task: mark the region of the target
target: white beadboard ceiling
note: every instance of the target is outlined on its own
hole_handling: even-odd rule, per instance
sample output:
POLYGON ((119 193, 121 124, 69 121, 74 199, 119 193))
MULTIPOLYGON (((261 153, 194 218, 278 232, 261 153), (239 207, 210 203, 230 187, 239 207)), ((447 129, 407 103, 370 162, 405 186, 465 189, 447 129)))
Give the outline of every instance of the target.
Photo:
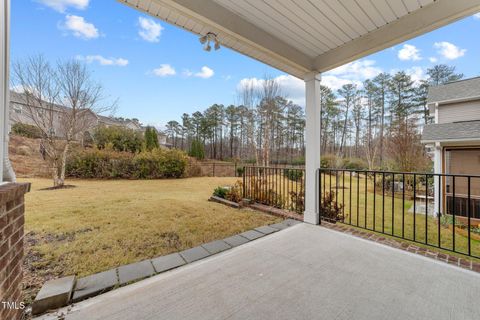
POLYGON ((215 33, 222 46, 227 47, 268 64, 295 76, 302 78, 309 72, 322 72, 388 47, 480 11, 480 0, 117 0, 148 14, 199 35, 204 35, 209 32, 215 33))

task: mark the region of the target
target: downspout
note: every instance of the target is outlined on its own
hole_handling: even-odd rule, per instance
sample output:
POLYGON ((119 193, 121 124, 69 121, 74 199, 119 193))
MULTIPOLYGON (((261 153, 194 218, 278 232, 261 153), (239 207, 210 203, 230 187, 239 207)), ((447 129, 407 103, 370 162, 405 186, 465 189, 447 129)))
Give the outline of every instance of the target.
POLYGON ((4 41, 2 43, 3 59, 2 63, 3 67, 3 87, 2 89, 4 92, 2 104, 3 104, 3 122, 0 126, 2 130, 1 134, 3 135, 2 139, 3 145, 0 147, 3 148, 3 162, 3 182, 14 182, 16 179, 15 173, 11 165, 9 158, 9 151, 8 153, 10 128, 9 119, 10 108, 9 89, 10 86, 9 81, 9 71, 10 61, 9 57, 10 45, 10 29, 9 31, 10 23, 10 0, 5 0, 4 5, 2 9, 3 13, 3 37, 4 41))

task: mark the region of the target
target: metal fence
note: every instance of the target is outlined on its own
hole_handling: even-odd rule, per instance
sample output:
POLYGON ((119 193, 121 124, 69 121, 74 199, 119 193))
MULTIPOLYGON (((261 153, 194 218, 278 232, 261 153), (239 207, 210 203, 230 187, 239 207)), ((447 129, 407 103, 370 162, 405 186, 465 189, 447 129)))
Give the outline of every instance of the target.
POLYGON ((350 225, 458 253, 480 258, 480 176, 422 173, 417 173, 336 169, 318 169, 319 213, 322 220, 338 221, 350 225))
POLYGON ((304 208, 305 169, 289 168, 248 166, 244 167, 243 178, 243 197, 255 202, 274 207, 288 210, 303 214, 304 208))

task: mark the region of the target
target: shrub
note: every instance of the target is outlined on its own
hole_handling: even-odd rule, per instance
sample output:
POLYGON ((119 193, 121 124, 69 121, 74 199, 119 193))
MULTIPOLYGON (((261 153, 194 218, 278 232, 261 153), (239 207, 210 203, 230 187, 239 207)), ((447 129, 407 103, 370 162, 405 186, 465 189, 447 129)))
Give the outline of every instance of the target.
POLYGON ((368 168, 368 167, 367 163, 363 160, 358 158, 346 158, 348 159, 343 159, 343 162, 342 167, 346 169, 355 170, 363 170, 368 168))
POLYGON ((150 151, 154 149, 159 148, 159 144, 158 139, 157 132, 155 128, 148 126, 146 129, 144 136, 145 142, 145 148, 150 151))
POLYGON ((244 167, 239 167, 236 169, 237 177, 242 177, 244 173, 245 169, 244 167))
POLYGON ((68 176, 80 178, 95 178, 104 179, 113 178, 136 179, 179 178, 183 176, 187 167, 188 159, 184 152, 177 150, 169 150, 157 149, 150 151, 145 151, 136 155, 128 152, 120 152, 107 149, 101 150, 95 148, 90 150, 84 150, 69 157, 66 170, 68 176))
POLYGON ((226 199, 226 196, 229 190, 229 189, 224 187, 218 186, 218 187, 214 189, 213 195, 221 198, 226 199))
POLYGON ((12 133, 17 135, 22 136, 29 138, 34 138, 34 139, 38 138, 42 138, 42 131, 37 127, 33 125, 26 124, 20 123, 16 123, 12 125, 11 129, 12 133))
POLYGON ((134 163, 135 165, 137 178, 149 179, 160 178, 179 178, 183 176, 188 163, 188 159, 186 155, 183 151, 176 149, 153 149, 155 150, 142 152, 134 157, 134 163))
POLYGON ((303 172, 302 170, 294 169, 284 169, 284 176, 293 181, 297 181, 301 180, 303 176, 303 172))
POLYGON ((227 200, 238 203, 243 199, 243 184, 241 181, 237 181, 227 192, 225 196, 227 200))
POLYGON ((196 139, 194 139, 191 144, 190 148, 189 153, 190 156, 195 158, 198 160, 202 160, 205 158, 205 154, 204 147, 200 140, 196 139))
POLYGON ((294 159, 293 159, 291 163, 291 165, 305 165, 305 158, 303 157, 299 157, 294 159))
POLYGON ((334 155, 326 155, 321 157, 321 168, 334 168, 336 167, 337 157, 334 155))
POLYGON ((341 220, 342 216, 341 218, 342 210, 343 206, 338 204, 335 200, 334 202, 335 196, 335 192, 331 191, 333 192, 326 192, 325 196, 322 200, 320 204, 320 210, 322 217, 323 217, 331 221, 331 222, 335 222, 341 220))
POLYGON ((141 132, 126 128, 115 126, 109 127, 101 126, 96 128, 93 134, 93 139, 96 145, 100 149, 105 149, 110 145, 115 151, 124 152, 128 152, 135 153, 141 151, 144 144, 144 139, 141 132))

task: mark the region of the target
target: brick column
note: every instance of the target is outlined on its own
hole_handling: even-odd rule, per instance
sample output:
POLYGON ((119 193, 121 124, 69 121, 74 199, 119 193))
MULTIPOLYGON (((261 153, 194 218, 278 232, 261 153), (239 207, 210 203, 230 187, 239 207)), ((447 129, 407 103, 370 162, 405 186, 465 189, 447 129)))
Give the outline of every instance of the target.
POLYGON ((22 266, 24 250, 23 240, 24 232, 24 194, 29 191, 30 184, 25 183, 7 183, 0 186, 0 319, 16 320, 23 318, 23 312, 22 293, 21 293, 23 273, 22 266))

